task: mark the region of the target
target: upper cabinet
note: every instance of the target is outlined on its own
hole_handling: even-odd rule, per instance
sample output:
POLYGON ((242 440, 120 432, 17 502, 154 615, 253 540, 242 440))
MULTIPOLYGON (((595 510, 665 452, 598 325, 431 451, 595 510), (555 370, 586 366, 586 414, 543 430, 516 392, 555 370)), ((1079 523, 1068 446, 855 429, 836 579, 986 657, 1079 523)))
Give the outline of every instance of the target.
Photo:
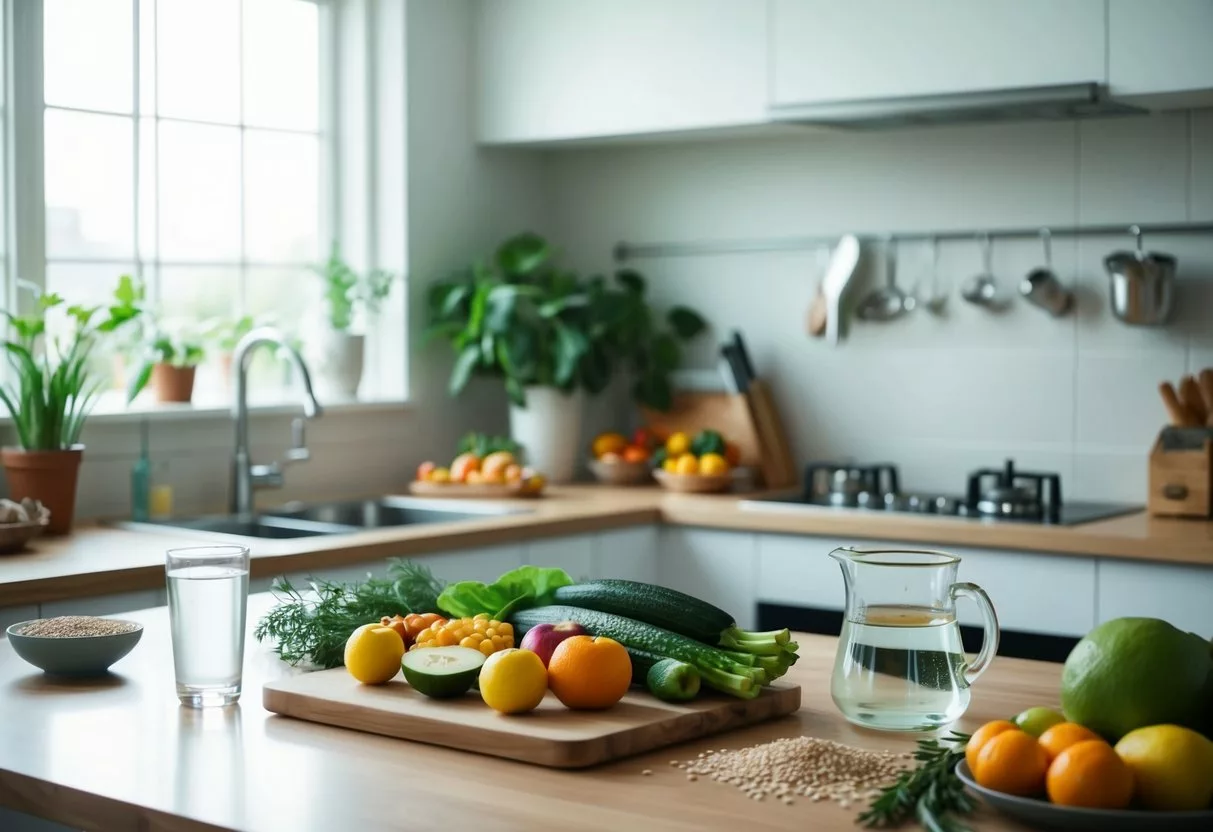
POLYGON ((776 106, 903 97, 1106 81, 1105 0, 913 0, 904 3, 887 0, 771 0, 772 54, 772 104, 776 106))
MULTIPOLYGON (((1109 0, 1109 85, 1113 95, 1185 94, 1213 89, 1213 0, 1109 0)), ((1182 104, 1208 104, 1208 98, 1176 103, 1182 104)))
POLYGON ((767 121, 767 5, 759 0, 481 0, 477 12, 478 35, 479 135, 484 143, 521 143, 657 133, 757 124, 767 121))

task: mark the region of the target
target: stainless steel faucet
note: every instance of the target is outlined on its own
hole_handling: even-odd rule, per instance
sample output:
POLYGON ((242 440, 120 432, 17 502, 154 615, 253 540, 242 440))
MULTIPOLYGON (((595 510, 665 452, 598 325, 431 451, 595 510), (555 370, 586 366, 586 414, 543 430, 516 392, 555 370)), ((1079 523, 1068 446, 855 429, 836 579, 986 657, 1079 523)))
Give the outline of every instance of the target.
POLYGON ((233 409, 236 433, 230 508, 233 514, 251 514, 253 510, 253 493, 257 488, 280 488, 283 484, 283 467, 289 463, 305 461, 311 457, 306 445, 303 419, 295 418, 292 424, 292 445, 284 461, 261 465, 252 465, 249 448, 248 425, 247 376, 252 353, 259 345, 271 346, 284 351, 294 367, 302 383, 304 395, 303 408, 306 419, 318 418, 323 410, 314 395, 309 372, 301 356, 280 331, 271 327, 261 327, 248 332, 238 343, 234 352, 232 364, 235 375, 235 398, 233 409))

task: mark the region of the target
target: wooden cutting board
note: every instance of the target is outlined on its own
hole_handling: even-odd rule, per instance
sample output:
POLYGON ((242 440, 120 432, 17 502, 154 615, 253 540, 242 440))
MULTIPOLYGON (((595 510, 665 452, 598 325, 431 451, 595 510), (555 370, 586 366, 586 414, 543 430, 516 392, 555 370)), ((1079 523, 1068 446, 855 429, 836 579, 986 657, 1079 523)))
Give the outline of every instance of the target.
POLYGON ((789 714, 799 709, 801 696, 800 686, 776 683, 752 701, 705 693, 689 704, 664 703, 641 690, 630 691, 621 702, 606 711, 572 711, 565 708, 549 693, 538 709, 528 714, 507 716, 491 711, 474 691, 457 700, 434 700, 417 693, 400 677, 382 686, 363 686, 341 668, 298 675, 268 683, 263 687, 263 705, 268 711, 308 721, 558 768, 581 768, 789 714))

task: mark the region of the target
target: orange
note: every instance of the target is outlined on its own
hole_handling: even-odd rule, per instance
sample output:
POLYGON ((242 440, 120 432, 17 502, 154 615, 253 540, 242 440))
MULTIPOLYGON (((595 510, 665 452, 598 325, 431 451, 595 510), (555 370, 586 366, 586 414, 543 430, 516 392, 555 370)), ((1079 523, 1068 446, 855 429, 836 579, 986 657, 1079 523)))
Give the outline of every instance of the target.
POLYGON ((990 789, 1014 795, 1030 796, 1043 791, 1049 763, 1048 755, 1037 739, 1022 731, 1017 729, 1000 732, 986 742, 977 756, 977 766, 973 773, 978 783, 990 789))
POLYGON ((1121 809, 1127 807, 1133 797, 1134 779, 1132 771, 1109 744, 1101 739, 1079 741, 1063 750, 1050 765, 1047 774, 1047 790, 1050 801, 1059 805, 1103 809, 1121 809))
POLYGON ((1051 761, 1057 758, 1067 748, 1080 742, 1101 739, 1096 733, 1081 725, 1071 722, 1064 722, 1053 726, 1042 733, 1039 738, 1040 743, 1045 749, 1051 761))
POLYGON ((473 471, 479 471, 481 463, 480 458, 474 454, 470 453, 465 453, 456 457, 452 462, 450 469, 450 477, 453 482, 466 482, 468 478, 467 475, 473 471))
POLYGON ((606 637, 574 636, 563 640, 555 649, 548 664, 548 687, 565 706, 574 709, 603 709, 612 706, 623 697, 631 683, 632 672, 630 656, 620 643, 606 637))
POLYGON ((1015 724, 1007 720, 995 720, 985 724, 972 734, 966 746, 965 756, 970 772, 976 775, 977 757, 984 745, 993 737, 1005 731, 1012 730, 1020 730, 1015 724))
POLYGON ((618 454, 622 453, 628 444, 627 438, 621 434, 616 432, 610 432, 597 435, 592 443, 591 451, 594 458, 600 458, 607 452, 618 454))
POLYGON ((625 462, 632 463, 642 463, 647 461, 649 457, 649 453, 646 448, 634 445, 631 445, 624 449, 622 457, 625 462))

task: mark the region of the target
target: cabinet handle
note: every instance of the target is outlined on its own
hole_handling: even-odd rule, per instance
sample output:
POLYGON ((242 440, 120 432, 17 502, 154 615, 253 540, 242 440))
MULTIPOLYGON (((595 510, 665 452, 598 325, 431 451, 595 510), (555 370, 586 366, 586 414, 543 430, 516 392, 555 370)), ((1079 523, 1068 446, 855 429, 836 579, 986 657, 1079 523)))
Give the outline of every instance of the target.
POLYGON ((1164 498, 1171 500, 1184 500, 1188 495, 1189 491, 1187 486, 1182 484, 1168 484, 1163 487, 1162 492, 1164 498))

